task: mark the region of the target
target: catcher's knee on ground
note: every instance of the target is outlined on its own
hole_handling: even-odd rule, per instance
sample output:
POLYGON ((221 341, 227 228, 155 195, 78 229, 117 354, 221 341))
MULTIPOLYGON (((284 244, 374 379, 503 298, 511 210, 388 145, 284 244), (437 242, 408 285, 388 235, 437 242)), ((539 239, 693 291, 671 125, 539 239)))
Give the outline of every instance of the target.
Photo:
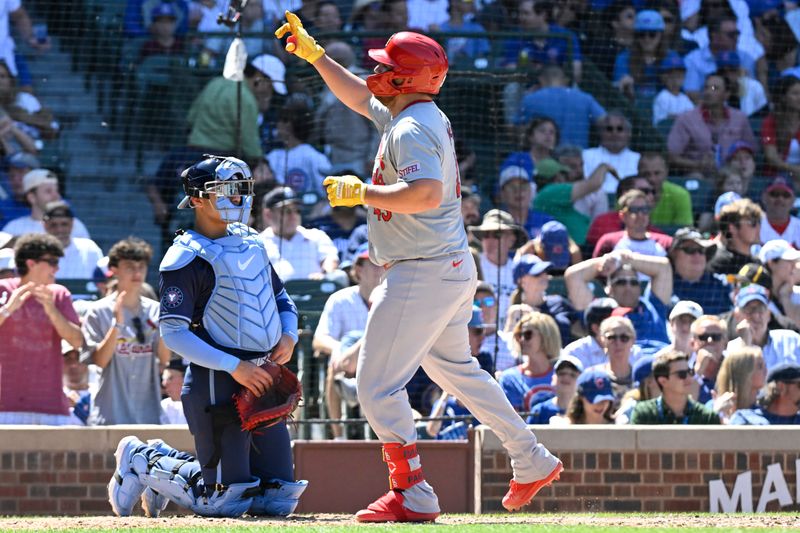
POLYGON ((257 515, 286 516, 294 512, 299 502, 299 498, 307 487, 308 481, 303 480, 295 482, 284 481, 277 479, 272 479, 261 482, 261 493, 254 497, 248 514, 257 515))

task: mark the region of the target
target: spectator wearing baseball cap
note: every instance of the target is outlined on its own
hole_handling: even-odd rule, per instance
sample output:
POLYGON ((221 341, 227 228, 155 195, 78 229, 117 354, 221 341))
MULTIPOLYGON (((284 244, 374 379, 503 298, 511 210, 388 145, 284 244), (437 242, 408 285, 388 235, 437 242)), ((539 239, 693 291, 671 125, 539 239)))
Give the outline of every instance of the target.
POLYGON ((501 169, 498 181, 500 208, 510 214, 516 224, 524 228, 529 238, 535 237, 540 233, 542 225, 553 219, 550 215, 534 210, 531 205, 536 194, 536 185, 532 183, 530 173, 522 166, 514 164, 501 169))
POLYGON ((633 389, 626 392, 621 401, 620 406, 614 415, 615 424, 620 425, 629 424, 631 415, 637 403, 655 398, 660 395, 660 390, 653 376, 652 367, 655 356, 649 355, 638 358, 633 366, 633 389))
POLYGON ((553 220, 542 225, 540 234, 518 250, 516 256, 518 257, 525 254, 533 254, 550 263, 550 273, 555 275, 562 274, 567 267, 581 260, 581 251, 575 242, 570 238, 566 227, 560 222, 553 220))
POLYGON ((673 268, 673 285, 674 297, 680 300, 690 300, 696 302, 709 314, 717 314, 727 311, 730 307, 729 288, 726 283, 710 272, 708 268, 708 262, 716 252, 717 244, 706 239, 695 228, 685 227, 676 231, 669 253, 669 257, 673 268))
POLYGON ((547 294, 547 288, 551 277, 549 273, 552 263, 545 261, 533 254, 527 254, 519 257, 514 261, 513 272, 513 280, 517 287, 510 297, 511 306, 520 305, 528 306, 531 310, 540 312, 550 316, 556 321, 561 335, 562 343, 565 344, 572 339, 571 324, 579 318, 569 302, 564 296, 547 294))
POLYGON ((795 425, 800 424, 800 365, 794 362, 779 364, 769 372, 766 379, 765 393, 758 399, 757 405, 751 409, 739 409, 731 417, 729 423, 733 425, 795 425))
POLYGON ((30 207, 26 201, 23 186, 23 178, 26 173, 33 169, 41 166, 36 157, 27 152, 17 152, 6 159, 7 169, 6 173, 0 173, 0 223, 7 222, 16 218, 26 216, 30 211, 30 207))
POLYGON ((672 342, 656 354, 673 350, 680 351, 686 353, 691 353, 691 326, 693 322, 704 314, 703 309, 698 303, 688 300, 680 300, 674 306, 669 314, 668 329, 668 334, 672 342))
POLYGON ((740 109, 746 116, 751 116, 766 106, 768 102, 765 90, 761 83, 748 75, 742 67, 740 56, 736 50, 724 50, 715 55, 717 67, 717 72, 726 77, 729 85, 732 89, 730 97, 729 104, 740 109))
POLYGON ((786 329, 769 329, 768 327, 772 314, 769 307, 769 298, 767 290, 759 284, 751 284, 738 290, 735 301, 734 318, 736 322, 736 333, 740 336, 729 341, 727 348, 728 351, 746 346, 755 346, 761 348, 766 366, 769 370, 784 362, 797 362, 800 355, 800 336, 797 332, 786 329))
POLYGON ((586 369, 579 377, 577 383, 577 389, 567 408, 564 423, 571 425, 584 424, 612 424, 613 404, 615 400, 610 376, 601 369, 586 369))
POLYGON ((784 328, 800 331, 800 306, 796 302, 794 277, 797 263, 800 259, 800 252, 781 238, 765 242, 759 251, 758 258, 768 270, 771 284, 770 291, 771 309, 774 319, 784 328))
MULTIPOLYGON (((23 178, 23 190, 26 200, 30 206, 30 214, 10 221, 3 227, 2 231, 18 236, 28 233, 45 233, 43 219, 45 206, 50 202, 61 201, 62 199, 58 189, 58 178, 55 173, 47 169, 36 168, 26 173, 23 178)), ((72 237, 89 238, 89 233, 84 224, 79 219, 74 218, 72 237)))
POLYGON ((665 26, 664 19, 657 10, 642 10, 637 13, 634 22, 634 36, 630 49, 624 49, 616 57, 612 81, 622 93, 632 99, 640 98, 649 101, 656 95, 659 88, 659 64, 667 52, 667 44, 663 43, 665 26), (639 63, 637 69, 632 69, 632 57, 639 63))
POLYGON ((535 403, 531 406, 531 414, 527 419, 527 424, 549 424, 551 418, 564 414, 576 392, 578 379, 584 369, 583 365, 579 359, 573 356, 562 354, 554 364, 553 385, 555 389, 555 394, 552 398, 535 403))
POLYGON ((339 268, 339 259, 338 250, 329 236, 321 230, 314 228, 306 228, 301 225, 301 197, 290 187, 280 186, 266 194, 262 200, 262 217, 268 227, 259 235, 265 242, 268 256, 276 272, 284 281, 295 279, 321 279, 326 278, 340 280, 343 274, 339 268))
POLYGON ((597 298, 592 300, 583 312, 582 321, 586 335, 567 345, 562 351, 562 355, 570 355, 579 359, 585 369, 605 362, 607 358, 600 337, 600 324, 620 305, 612 298, 597 298))
POLYGON ((800 220, 791 214, 796 197, 792 180, 784 176, 777 176, 768 183, 761 195, 761 203, 764 210, 761 227, 760 236, 762 242, 778 239, 783 239, 796 248, 800 248, 800 220))
POLYGON ((183 53, 185 49, 185 40, 178 35, 178 25, 181 19, 186 19, 174 2, 163 2, 154 6, 150 12, 150 22, 149 27, 150 39, 143 43, 140 52, 139 60, 141 61, 148 57, 156 55, 178 55, 183 53))
POLYGON ((59 268, 56 275, 56 279, 91 279, 99 261, 103 258, 104 254, 98 245, 90 239, 72 236, 75 218, 72 210, 66 202, 59 200, 47 204, 44 211, 43 220, 45 231, 59 240, 63 248, 64 255, 59 259, 59 268))
POLYGON ((682 90, 686 74, 686 67, 682 57, 674 51, 669 51, 659 64, 659 72, 664 88, 659 91, 653 102, 653 121, 654 125, 666 120, 671 120, 684 112, 692 110, 695 106, 693 102, 682 90))
POLYGON ((567 229, 570 237, 579 245, 584 245, 591 220, 584 214, 576 210, 574 205, 576 201, 600 189, 607 173, 611 173, 616 176, 616 171, 608 165, 602 163, 600 171, 595 168, 589 179, 575 182, 569 182, 570 169, 554 159, 549 158, 539 162, 534 178, 539 191, 534 202, 534 209, 550 215, 563 224, 567 229))
POLYGON ((753 247, 761 242, 761 223, 764 213, 758 205, 748 198, 736 198, 737 194, 733 192, 726 192, 717 201, 717 205, 722 205, 716 214, 716 218, 719 225, 719 240, 720 244, 708 264, 708 269, 713 273, 726 275, 735 274, 745 265, 753 261, 753 247))
POLYGON ((692 399, 691 394, 695 384, 693 370, 689 367, 688 354, 676 350, 672 350, 655 357, 652 366, 652 372, 661 393, 657 398, 637 403, 631 415, 631 424, 638 425, 688 424, 692 425, 713 424, 720 424, 719 416, 710 408, 692 399))

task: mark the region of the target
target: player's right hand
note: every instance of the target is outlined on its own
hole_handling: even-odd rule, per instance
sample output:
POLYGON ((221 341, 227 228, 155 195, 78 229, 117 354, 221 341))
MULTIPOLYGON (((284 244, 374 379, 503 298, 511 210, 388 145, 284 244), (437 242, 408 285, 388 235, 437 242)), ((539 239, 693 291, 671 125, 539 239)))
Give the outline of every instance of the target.
POLYGON ((287 10, 285 13, 287 22, 280 26, 275 32, 275 36, 280 39, 287 33, 291 32, 291 36, 287 40, 285 47, 286 51, 299 57, 312 64, 325 54, 324 48, 317 43, 315 39, 308 34, 298 16, 287 10))
POLYGON ((326 189, 329 202, 332 207, 340 206, 351 207, 364 204, 365 202, 366 184, 361 181, 358 177, 351 175, 343 176, 327 176, 323 182, 323 185, 326 189))
POLYGON ((261 396, 271 387, 273 380, 271 375, 265 370, 248 361, 242 360, 238 365, 231 375, 239 383, 248 389, 257 397, 261 396))

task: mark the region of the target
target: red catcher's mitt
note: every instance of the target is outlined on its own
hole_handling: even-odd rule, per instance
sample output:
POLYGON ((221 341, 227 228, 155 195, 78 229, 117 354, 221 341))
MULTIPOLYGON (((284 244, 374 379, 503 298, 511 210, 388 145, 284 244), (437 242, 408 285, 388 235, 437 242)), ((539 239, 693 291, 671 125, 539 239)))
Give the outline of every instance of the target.
POLYGON ((248 389, 244 387, 234 395, 234 402, 241 421, 242 428, 247 431, 253 431, 260 428, 267 428, 289 418, 302 399, 302 387, 296 375, 286 367, 267 360, 261 367, 269 373, 273 379, 272 385, 261 397, 257 397, 248 389))

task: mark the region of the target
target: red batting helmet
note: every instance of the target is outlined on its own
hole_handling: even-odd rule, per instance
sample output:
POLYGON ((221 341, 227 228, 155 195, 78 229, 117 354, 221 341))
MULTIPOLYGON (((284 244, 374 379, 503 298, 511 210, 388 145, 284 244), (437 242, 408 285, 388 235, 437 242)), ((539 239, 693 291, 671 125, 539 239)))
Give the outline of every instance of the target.
POLYGON ((391 36, 384 49, 369 49, 368 54, 373 60, 391 67, 390 71, 372 75, 367 78, 367 86, 375 96, 394 96, 399 94, 416 93, 438 94, 439 90, 445 79, 449 65, 444 49, 434 40, 426 36, 412 32, 400 32, 391 36))

